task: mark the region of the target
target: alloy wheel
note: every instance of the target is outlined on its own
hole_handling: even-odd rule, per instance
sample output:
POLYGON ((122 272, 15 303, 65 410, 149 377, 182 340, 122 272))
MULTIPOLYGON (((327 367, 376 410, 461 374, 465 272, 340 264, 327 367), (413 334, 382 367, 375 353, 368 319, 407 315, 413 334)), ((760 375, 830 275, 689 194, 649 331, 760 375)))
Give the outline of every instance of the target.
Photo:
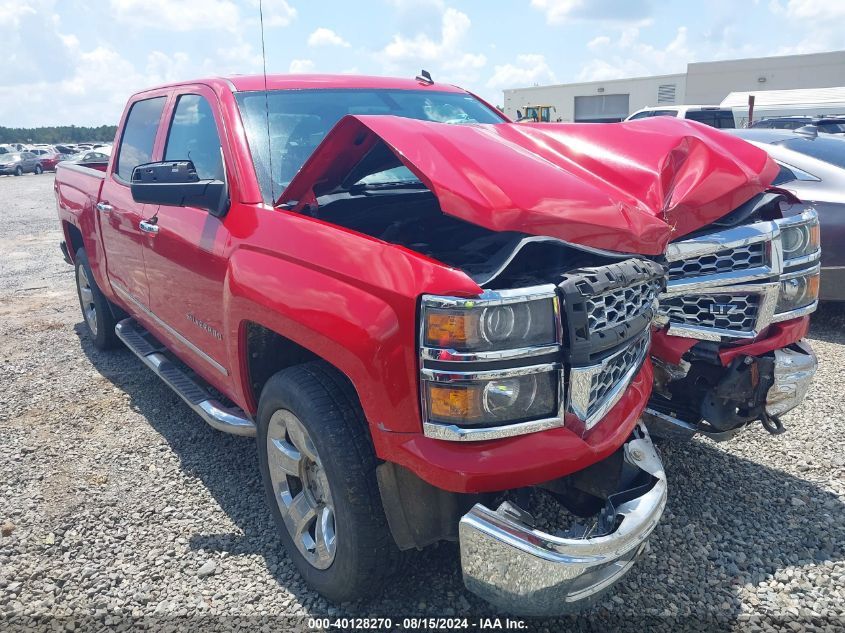
POLYGON ((90 283, 84 266, 80 265, 78 268, 77 277, 80 301, 84 318, 92 334, 96 337, 98 330, 98 322, 93 290, 90 283))
POLYGON ((275 412, 269 421, 266 447, 269 470, 275 498, 287 529, 296 547, 309 564, 318 569, 327 569, 334 561, 337 545, 334 507, 327 477, 321 461, 310 435, 297 417, 290 411, 282 409, 275 412))

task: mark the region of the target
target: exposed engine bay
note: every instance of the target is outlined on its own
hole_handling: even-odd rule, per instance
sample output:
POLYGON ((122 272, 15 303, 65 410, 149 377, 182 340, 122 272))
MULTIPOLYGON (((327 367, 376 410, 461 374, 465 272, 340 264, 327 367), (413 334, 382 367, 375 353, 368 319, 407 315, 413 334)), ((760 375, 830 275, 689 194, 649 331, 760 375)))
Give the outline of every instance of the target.
POLYGON ((562 271, 589 266, 603 265, 617 259, 628 259, 631 255, 593 251, 567 244, 554 238, 538 237, 515 232, 496 232, 444 214, 436 197, 419 182, 373 184, 323 196, 318 199, 319 207, 305 212, 319 219, 413 250, 450 266, 464 270, 475 282, 484 287, 494 289, 512 288, 559 282, 562 271))

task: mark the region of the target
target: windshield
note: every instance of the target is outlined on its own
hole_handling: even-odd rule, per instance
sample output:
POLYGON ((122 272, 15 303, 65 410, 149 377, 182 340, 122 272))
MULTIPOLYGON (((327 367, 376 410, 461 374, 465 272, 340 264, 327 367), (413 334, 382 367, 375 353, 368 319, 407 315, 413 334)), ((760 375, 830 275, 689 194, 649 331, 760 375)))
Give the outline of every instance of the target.
MULTIPOLYGON (((252 91, 235 94, 241 113, 263 197, 270 204, 279 196, 317 146, 337 122, 345 115, 392 115, 451 124, 501 123, 503 118, 470 94, 459 92, 444 92, 424 90, 372 89, 310 89, 304 90, 252 91), (268 147, 267 112, 269 112, 269 130, 270 142, 268 147)), ((408 170, 399 167, 365 177, 363 184, 416 180, 408 170)))
POLYGON ((781 141, 777 144, 787 148, 845 169, 845 139, 830 137, 804 138, 798 136, 781 141))

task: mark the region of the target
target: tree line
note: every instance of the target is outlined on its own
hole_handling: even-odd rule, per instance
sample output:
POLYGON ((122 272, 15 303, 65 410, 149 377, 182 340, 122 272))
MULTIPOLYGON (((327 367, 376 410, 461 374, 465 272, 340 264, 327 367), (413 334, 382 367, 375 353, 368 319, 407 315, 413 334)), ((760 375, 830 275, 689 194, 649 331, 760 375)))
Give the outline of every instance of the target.
POLYGON ((71 126, 52 126, 32 128, 12 128, 0 126, 0 143, 42 143, 51 144, 65 142, 69 143, 114 141, 117 125, 105 125, 93 127, 69 125, 71 126))

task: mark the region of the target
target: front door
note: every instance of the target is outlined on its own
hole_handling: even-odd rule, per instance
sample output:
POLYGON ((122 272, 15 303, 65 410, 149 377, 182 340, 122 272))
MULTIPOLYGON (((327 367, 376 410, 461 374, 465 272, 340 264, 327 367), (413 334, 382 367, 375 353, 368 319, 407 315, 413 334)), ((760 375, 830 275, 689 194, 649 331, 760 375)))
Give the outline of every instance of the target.
MULTIPOLYGON (((157 233, 145 236, 146 247, 144 251, 151 310, 167 326, 165 335, 176 345, 200 361, 191 365, 211 379, 224 380, 230 371, 226 354, 222 299, 227 265, 226 247, 229 241, 224 221, 197 207, 158 206, 156 217, 157 233)), ((197 85, 190 93, 178 95, 173 108, 162 160, 192 160, 200 179, 225 180, 225 173, 218 124, 214 112, 215 95, 206 88, 197 85)))
POLYGON ((134 203, 129 186, 132 171, 137 165, 151 161, 156 137, 166 98, 162 96, 134 102, 129 111, 113 168, 104 181, 97 206, 109 280, 116 294, 127 303, 146 308, 149 304, 147 281, 142 251, 144 234, 141 229, 140 222, 150 217, 155 209, 147 205, 134 203))

